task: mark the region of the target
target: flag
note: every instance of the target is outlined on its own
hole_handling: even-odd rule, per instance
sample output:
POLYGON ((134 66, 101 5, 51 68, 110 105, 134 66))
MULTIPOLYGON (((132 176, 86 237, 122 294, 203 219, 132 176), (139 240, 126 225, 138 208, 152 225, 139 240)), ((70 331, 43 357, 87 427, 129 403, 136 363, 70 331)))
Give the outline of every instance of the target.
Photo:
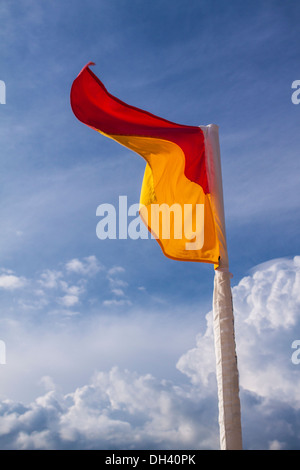
POLYGON ((125 103, 108 92, 103 84, 88 66, 94 65, 91 61, 82 70, 72 84, 70 100, 72 109, 76 117, 86 125, 137 153, 145 159, 146 165, 140 196, 140 216, 160 245, 163 252, 167 257, 177 260, 194 261, 212 263, 217 267, 219 266, 222 241, 222 234, 219 229, 218 215, 213 200, 211 178, 209 178, 209 151, 204 127, 177 124, 125 103))
POLYGON ((71 106, 76 117, 85 124, 142 156, 147 161, 140 196, 140 216, 148 228, 158 241, 165 255, 171 259, 212 263, 215 267, 213 310, 213 326, 215 339, 216 373, 218 387, 220 440, 221 449, 238 450, 242 449, 242 439, 238 373, 234 333, 234 322, 226 237, 218 127, 214 125, 202 126, 190 126, 177 124, 127 104, 110 94, 99 79, 88 67, 94 63, 89 63, 82 70, 74 81, 71 90, 71 106))

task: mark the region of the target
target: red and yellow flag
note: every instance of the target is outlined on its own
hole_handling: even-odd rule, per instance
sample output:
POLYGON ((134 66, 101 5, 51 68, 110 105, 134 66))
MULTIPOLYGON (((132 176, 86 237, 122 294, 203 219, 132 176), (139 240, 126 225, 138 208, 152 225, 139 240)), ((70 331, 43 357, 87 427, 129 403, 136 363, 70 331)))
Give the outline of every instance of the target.
POLYGON ((204 262, 219 264, 220 249, 209 183, 204 133, 200 127, 177 124, 156 116, 148 112, 126 104, 110 94, 99 79, 88 67, 94 63, 89 63, 82 70, 73 83, 71 91, 71 106, 76 117, 83 123, 141 155, 147 161, 140 197, 140 216, 159 243, 165 255, 171 259, 204 262), (169 225, 164 223, 168 219, 169 225))

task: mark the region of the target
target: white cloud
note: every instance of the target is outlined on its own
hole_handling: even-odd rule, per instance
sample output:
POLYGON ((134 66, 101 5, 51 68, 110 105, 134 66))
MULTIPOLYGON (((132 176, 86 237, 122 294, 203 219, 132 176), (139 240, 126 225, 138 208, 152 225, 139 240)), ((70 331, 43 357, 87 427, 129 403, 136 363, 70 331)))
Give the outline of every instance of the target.
POLYGON ((114 290, 116 288, 124 288, 128 286, 128 283, 125 281, 121 279, 114 278, 108 277, 108 278, 110 285, 111 289, 114 290))
POLYGON ((92 256, 86 257, 81 261, 79 259, 75 258, 66 263, 66 269, 68 272, 72 272, 78 274, 88 275, 90 276, 94 275, 99 272, 103 268, 94 255, 90 255, 92 256))
MULTIPOLYGON (((298 392, 300 385, 300 378, 291 361, 292 350, 291 345, 299 330, 300 322, 300 301, 299 297, 300 283, 300 256, 291 260, 285 259, 276 260, 256 267, 251 276, 244 277, 233 289, 233 297, 237 350, 241 386, 245 389, 254 393, 261 397, 277 399, 290 404, 300 409, 300 400, 298 392)), ((197 346, 181 357, 177 365, 180 370, 188 375, 194 383, 202 382, 207 383, 210 376, 214 374, 213 347, 213 333, 210 313, 207 317, 208 326, 204 335, 199 335, 197 339, 197 346)))
POLYGON ((67 263, 66 266, 67 271, 75 272, 77 273, 81 273, 84 271, 84 267, 82 262, 77 259, 73 259, 67 263))
POLYGON ((199 435, 205 436, 214 443, 213 433, 199 424, 199 416, 201 412, 197 403, 192 396, 175 387, 170 383, 159 381, 149 374, 142 375, 113 368, 108 373, 100 372, 94 376, 91 385, 79 389, 68 397, 73 401, 62 419, 62 434, 64 438, 71 441, 77 440, 79 434, 83 441, 87 441, 97 446, 97 439, 103 449, 112 439, 114 448, 127 448, 131 447, 144 448, 145 444, 151 442, 153 447, 182 448, 188 444, 197 447, 199 435), (94 406, 95 402, 99 404, 96 414, 94 406), (190 412, 186 413, 188 407, 190 412), (194 413, 199 412, 198 416, 194 413))
POLYGON ((183 391, 164 381, 159 381, 149 374, 141 375, 127 371, 121 371, 116 367, 107 372, 97 372, 89 384, 76 389, 73 393, 64 395, 51 391, 37 399, 26 407, 10 402, 2 403, 0 410, 0 423, 3 435, 9 434, 11 442, 1 447, 20 449, 70 449, 74 448, 89 449, 108 449, 145 448, 149 445, 153 448, 194 448, 199 447, 199 439, 209 447, 216 446, 216 423, 209 428, 201 423, 201 418, 206 412, 195 396, 183 391))
POLYGON ((125 295, 124 291, 122 289, 114 288, 116 289, 112 289, 111 292, 115 295, 119 297, 121 297, 125 295))
POLYGON ((50 270, 45 270, 41 275, 41 279, 38 281, 41 286, 48 289, 52 289, 57 288, 59 280, 62 276, 62 274, 60 271, 50 270))
MULTIPOLYGON (((240 379, 242 409, 245 419, 246 435, 252 431, 252 445, 268 448, 268 444, 259 444, 259 440, 270 436, 271 447, 280 445, 283 449, 287 448, 289 439, 292 445, 300 446, 298 438, 294 433, 295 422, 299 419, 300 403, 299 395, 300 381, 299 371, 291 360, 292 353, 291 344, 299 336, 300 324, 300 302, 299 298, 300 282, 300 256, 293 259, 279 259, 257 266, 250 276, 245 277, 233 289, 233 297, 237 351, 240 379), (258 429, 260 420, 266 428, 256 436, 251 423, 254 416, 257 421, 255 425, 258 429), (287 418, 282 418, 283 411, 279 410, 285 410, 287 418), (291 420, 289 432, 288 420, 291 420), (247 421, 251 424, 247 430, 247 421)), ((215 371, 211 312, 207 316, 207 329, 205 334, 198 335, 196 347, 190 350, 179 359, 177 366, 180 371, 188 375, 194 384, 209 384, 214 379, 215 371)))
POLYGON ((69 294, 64 296, 58 299, 63 306, 67 307, 71 307, 75 305, 79 302, 79 300, 78 296, 74 295, 69 295, 69 294))
MULTIPOLYGON (((157 323, 157 318, 148 317, 141 312, 141 322, 148 334, 143 336, 142 329, 137 327, 137 317, 118 316, 113 320, 97 318, 72 339, 60 338, 64 349, 59 348, 58 336, 54 334, 56 349, 51 338, 41 342, 40 353, 41 361, 47 357, 47 365, 55 371, 59 364, 61 376, 72 373, 77 376, 90 364, 92 357, 96 358, 89 370, 96 370, 102 357, 111 357, 112 361, 127 364, 138 366, 137 357, 153 366, 154 374, 130 371, 123 367, 104 367, 81 385, 73 387, 71 393, 59 393, 54 385, 58 380, 44 373, 40 384, 49 391, 25 406, 16 401, 3 400, 0 404, 0 448, 33 449, 43 448, 122 449, 144 448, 161 449, 213 449, 219 446, 217 415, 217 399, 211 311, 206 317, 207 323, 206 330, 198 335, 195 347, 180 356, 176 367, 185 375, 173 376, 171 381, 157 377, 160 362, 166 359, 172 345, 177 345, 183 329, 178 325, 167 328, 169 321, 157 323), (63 349, 70 350, 74 371, 62 355, 63 349), (165 356, 162 347, 166 341, 166 333, 170 339, 165 356), (133 343, 132 358, 127 352, 133 343), (48 356, 51 349, 54 357, 48 356)), ((300 330, 299 275, 300 269, 299 256, 292 259, 279 259, 256 267, 250 275, 242 279, 233 289, 236 337, 240 378, 244 446, 250 449, 300 449, 298 426, 300 415, 300 403, 298 391, 300 387, 299 368, 291 362, 292 344, 300 330)))
POLYGON ((119 273, 124 273, 125 271, 126 270, 122 267, 120 266, 116 266, 114 267, 113 267, 108 270, 108 274, 111 276, 119 273))
POLYGON ((61 281, 61 283, 60 284, 63 291, 70 295, 74 295, 78 296, 84 292, 84 288, 83 285, 73 285, 69 286, 66 281, 61 281))
POLYGON ((24 286, 26 282, 25 278, 16 276, 12 274, 3 274, 1 275, 0 276, 0 288, 8 290, 12 290, 20 288, 24 286))
POLYGON ((48 315, 51 316, 55 316, 69 318, 71 317, 80 315, 80 312, 78 311, 70 310, 70 306, 66 306, 66 308, 53 309, 48 311, 48 315))
POLYGON ((277 328, 287 330, 295 325, 299 318, 300 292, 300 257, 295 257, 293 261, 281 259, 271 263, 266 263, 258 267, 252 276, 245 277, 234 290, 236 298, 236 308, 239 309, 243 308, 243 313, 247 318, 247 323, 254 326, 258 333, 265 329, 269 328, 273 330, 277 328))
POLYGON ((68 308, 72 307, 80 302, 80 295, 81 295, 85 292, 85 288, 84 288, 82 283, 79 285, 73 285, 69 286, 67 282, 63 281, 60 281, 60 286, 64 293, 66 294, 58 298, 58 302, 62 305, 68 308))
POLYGON ((269 450, 282 450, 282 443, 281 443, 276 440, 275 440, 271 442, 270 442, 269 446, 269 450))
MULTIPOLYGON (((37 276, 34 276, 30 279, 16 276, 11 270, 1 268, 0 281, 0 288, 11 290, 26 286, 15 299, 15 303, 19 305, 18 315, 21 310, 32 311, 44 311, 48 314, 58 313, 69 316, 79 313, 66 310, 82 302, 82 297, 86 292, 90 277, 95 275, 102 269, 102 267, 95 256, 90 256, 82 259, 74 259, 67 263, 64 269, 59 270, 53 269, 47 269, 37 276), (57 302, 67 309, 57 310, 57 302), (75 280, 72 274, 80 274, 75 280)), ((13 310, 10 304, 10 310, 13 310)))
POLYGON ((40 384, 44 387, 46 391, 51 391, 55 389, 55 384, 52 377, 48 376, 44 376, 39 380, 39 384, 40 384))
POLYGON ((128 305, 129 307, 133 303, 128 299, 126 299, 126 294, 124 290, 128 285, 128 283, 122 279, 117 276, 126 272, 126 271, 123 267, 119 266, 114 266, 107 271, 107 280, 108 280, 111 292, 118 299, 104 300, 103 305, 107 307, 110 306, 123 306, 128 305), (121 300, 120 297, 125 297, 121 300))
POLYGON ((124 268, 120 266, 116 266, 114 267, 109 269, 107 273, 107 278, 109 282, 111 289, 112 290, 117 289, 124 288, 128 286, 127 282, 119 278, 118 275, 126 272, 124 268))

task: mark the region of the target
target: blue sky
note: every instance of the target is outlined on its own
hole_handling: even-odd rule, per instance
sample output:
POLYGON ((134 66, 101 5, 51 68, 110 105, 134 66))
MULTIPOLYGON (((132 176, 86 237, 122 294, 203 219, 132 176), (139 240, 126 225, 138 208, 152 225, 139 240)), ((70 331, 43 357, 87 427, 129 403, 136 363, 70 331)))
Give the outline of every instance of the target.
POLYGON ((173 121, 193 125, 219 124, 228 246, 238 316, 246 322, 238 321, 237 341, 241 352, 242 404, 244 440, 247 448, 299 448, 299 404, 295 395, 300 368, 290 362, 291 345, 299 333, 299 255, 299 106, 291 103, 292 81, 300 79, 299 60, 300 29, 298 22, 300 7, 296 2, 264 1, 156 1, 118 0, 84 1, 40 3, 28 0, 2 1, 0 7, 1 28, 0 77, 6 84, 6 105, 0 105, 1 170, 0 175, 0 291, 1 321, 0 337, 7 345, 7 363, 1 366, 0 448, 140 448, 144 446, 162 448, 218 448, 218 431, 212 351, 204 343, 208 337, 214 272, 211 265, 171 261, 163 256, 155 240, 99 240, 96 236, 96 207, 103 203, 117 204, 119 195, 127 195, 129 204, 138 202, 144 167, 144 160, 78 122, 72 112, 69 99, 71 84, 86 62, 95 61, 93 69, 111 93, 126 102, 173 121), (282 388, 276 394, 254 367, 262 368, 272 384, 281 377, 282 388), (88 410, 86 422, 81 422, 84 411, 75 398, 80 395, 88 410), (197 362, 202 357, 203 366, 196 379, 191 372, 197 362), (253 422, 252 408, 260 419, 259 437, 253 422), (56 407, 55 412, 44 425, 42 416, 56 407), (165 397, 170 407, 154 408, 165 397), (197 412, 200 424, 196 426, 191 417, 197 412), (142 415, 151 428, 141 427, 142 415), (37 416, 26 424, 28 412, 37 416), (143 398, 147 403, 144 410, 139 407, 143 398), (255 317, 261 326, 252 326, 255 317), (291 319, 282 324, 277 318, 291 319))

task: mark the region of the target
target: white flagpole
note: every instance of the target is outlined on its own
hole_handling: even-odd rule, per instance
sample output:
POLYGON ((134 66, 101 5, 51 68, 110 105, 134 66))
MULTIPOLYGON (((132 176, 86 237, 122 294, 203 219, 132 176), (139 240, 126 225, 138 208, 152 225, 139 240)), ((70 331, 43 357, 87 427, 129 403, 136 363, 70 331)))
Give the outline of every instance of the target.
POLYGON ((220 266, 215 271, 213 303, 213 319, 216 365, 216 373, 218 389, 219 413, 220 443, 221 450, 242 450, 242 442, 241 415, 239 393, 239 381, 234 330, 234 318, 230 280, 232 276, 229 271, 228 254, 226 240, 225 222, 220 152, 218 126, 212 124, 208 126, 200 126, 205 136, 207 169, 213 209, 216 219, 217 234, 220 241, 220 266))

